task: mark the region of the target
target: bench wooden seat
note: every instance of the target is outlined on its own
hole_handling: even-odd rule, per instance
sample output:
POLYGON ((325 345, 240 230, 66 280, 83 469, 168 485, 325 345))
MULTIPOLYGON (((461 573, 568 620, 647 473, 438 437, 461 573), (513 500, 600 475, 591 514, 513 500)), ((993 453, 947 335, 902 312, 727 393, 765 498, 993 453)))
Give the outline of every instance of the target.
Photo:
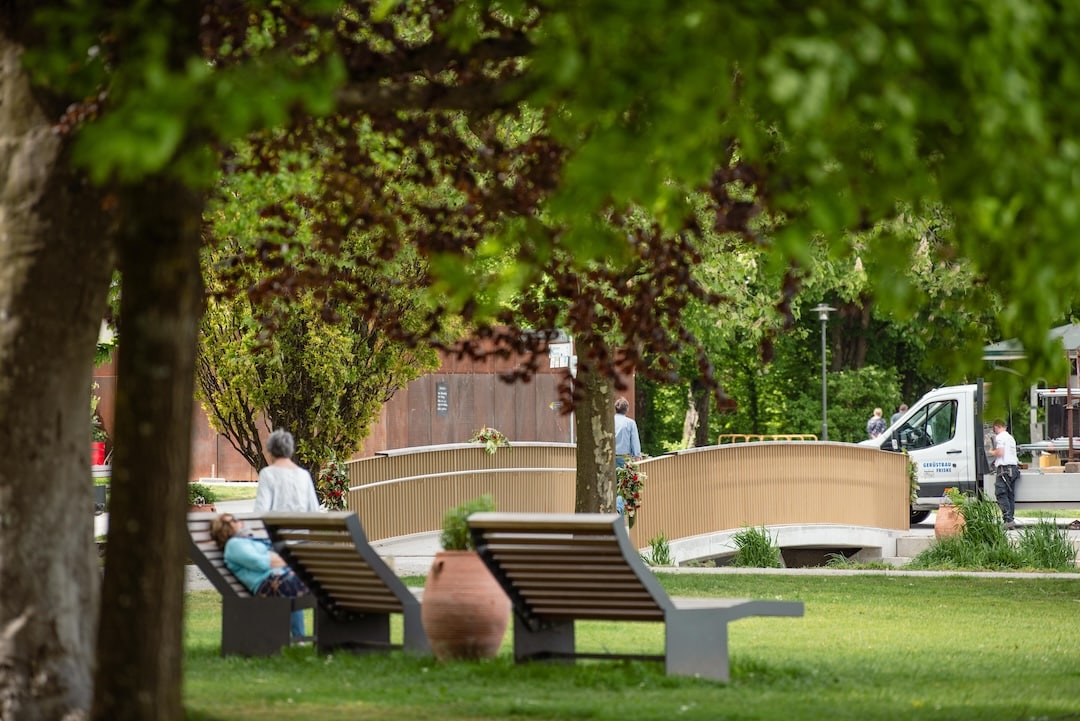
POLYGON ((467 518, 470 532, 480 556, 511 599, 514 610, 514 654, 517 661, 548 658, 623 657, 663 659, 667 674, 696 676, 725 681, 729 680, 728 622, 751 616, 802 616, 805 608, 801 602, 744 599, 682 598, 669 596, 632 546, 621 516, 613 514, 476 513, 467 518), (574 627, 575 620, 660 621, 665 625, 665 649, 664 656, 576 653, 574 627))
POLYGON ((407 587, 369 544, 356 512, 331 512, 327 513, 266 513, 261 518, 276 549, 304 581, 318 600, 315 613, 316 648, 322 653, 340 648, 358 651, 401 647, 410 652, 426 654, 431 652, 421 621, 419 597, 424 589, 407 587), (404 628, 403 643, 398 646, 390 645, 390 615, 402 614, 404 628))
MULTIPOLYGON (((291 644, 290 615, 292 611, 315 607, 316 601, 312 595, 293 598, 270 598, 253 596, 250 592, 225 565, 223 551, 210 536, 210 522, 220 514, 212 512, 188 513, 189 556, 222 597, 221 655, 263 656, 275 654, 291 644)), ((257 537, 267 538, 267 533, 258 517, 252 514, 231 514, 245 521, 245 527, 257 537)))

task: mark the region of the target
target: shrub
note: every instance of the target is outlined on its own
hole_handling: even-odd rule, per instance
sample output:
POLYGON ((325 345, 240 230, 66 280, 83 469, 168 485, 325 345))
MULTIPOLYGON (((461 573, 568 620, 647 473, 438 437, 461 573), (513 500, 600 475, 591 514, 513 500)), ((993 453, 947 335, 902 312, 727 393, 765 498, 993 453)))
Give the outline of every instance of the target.
POLYGON ((1024 530, 1015 544, 1010 541, 1003 527, 999 508, 993 500, 970 498, 964 499, 960 509, 966 521, 963 531, 958 535, 942 539, 915 557, 907 566, 914 569, 947 569, 1003 570, 1029 568, 1038 569, 1071 570, 1075 552, 1067 534, 1050 521, 1042 521, 1024 530))
POLYGON ((1036 524, 1026 526, 1020 536, 1017 547, 1017 551, 1023 564, 1033 568, 1063 570, 1072 570, 1076 552, 1066 531, 1059 528, 1053 519, 1042 518, 1036 524))
POLYGON ((650 551, 644 558, 645 562, 654 566, 669 566, 674 565, 669 543, 669 540, 662 531, 660 534, 650 540, 650 551))
POLYGON ((1009 541, 1003 526, 1000 509, 995 501, 983 498, 966 497, 960 507, 960 511, 964 518, 965 522, 962 534, 968 542, 992 547, 997 546, 1009 546, 1009 541))
POLYGON ((757 528, 745 527, 734 534, 733 539, 738 549, 732 562, 733 566, 748 567, 775 568, 780 566, 780 550, 775 544, 772 538, 764 527, 757 528))
POLYGON ((467 524, 467 518, 473 513, 495 511, 495 506, 493 498, 487 494, 467 501, 446 511, 443 518, 443 526, 440 538, 441 547, 445 550, 475 550, 467 524))
POLYGON ((217 495, 209 486, 199 483, 189 483, 188 502, 190 506, 207 505, 214 504, 217 500, 217 495))

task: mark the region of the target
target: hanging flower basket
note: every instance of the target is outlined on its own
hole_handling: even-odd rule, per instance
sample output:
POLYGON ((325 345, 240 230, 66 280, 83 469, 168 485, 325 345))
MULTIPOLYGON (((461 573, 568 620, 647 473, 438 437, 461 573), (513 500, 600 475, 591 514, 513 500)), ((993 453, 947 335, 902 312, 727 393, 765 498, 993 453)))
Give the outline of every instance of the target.
POLYGON ((350 482, 346 466, 335 458, 332 458, 320 468, 316 485, 317 495, 322 506, 329 511, 340 511, 347 510, 347 500, 350 482))
POLYGON ((642 500, 643 486, 647 476, 634 461, 628 460, 625 465, 617 468, 616 475, 617 485, 616 492, 624 500, 624 514, 631 529, 634 525, 642 500))

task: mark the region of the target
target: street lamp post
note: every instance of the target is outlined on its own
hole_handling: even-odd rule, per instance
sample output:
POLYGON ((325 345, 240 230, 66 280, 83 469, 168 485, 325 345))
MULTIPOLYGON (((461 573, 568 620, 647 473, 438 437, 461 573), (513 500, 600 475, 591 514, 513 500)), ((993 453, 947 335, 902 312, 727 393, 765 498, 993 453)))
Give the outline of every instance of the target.
POLYGON ((826 329, 829 313, 836 309, 824 303, 821 303, 811 310, 818 313, 819 320, 821 321, 821 372, 822 394, 822 441, 828 441, 827 418, 827 396, 826 373, 826 329))

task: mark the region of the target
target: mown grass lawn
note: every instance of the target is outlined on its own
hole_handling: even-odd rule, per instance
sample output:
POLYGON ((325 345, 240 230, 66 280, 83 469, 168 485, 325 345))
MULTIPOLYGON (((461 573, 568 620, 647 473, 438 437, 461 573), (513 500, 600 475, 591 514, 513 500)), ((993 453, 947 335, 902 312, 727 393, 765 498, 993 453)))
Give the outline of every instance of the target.
MULTIPOLYGON (((220 606, 216 592, 193 592, 187 598, 185 701, 191 719, 438 719, 471 721, 481 719, 593 720, 762 719, 1080 719, 1080 579, 1022 578, 1018 579, 870 574, 842 576, 798 575, 658 574, 674 595, 730 596, 803 600, 806 617, 745 619, 731 625, 732 680, 729 684, 664 676, 658 662, 590 661, 575 665, 513 664, 507 640, 499 657, 491 661, 442 664, 398 652, 360 656, 344 653, 320 658, 308 647, 292 648, 280 657, 265 659, 221 658, 218 654, 220 606)), ((661 653, 661 625, 593 622, 578 625, 579 649, 661 653)))

